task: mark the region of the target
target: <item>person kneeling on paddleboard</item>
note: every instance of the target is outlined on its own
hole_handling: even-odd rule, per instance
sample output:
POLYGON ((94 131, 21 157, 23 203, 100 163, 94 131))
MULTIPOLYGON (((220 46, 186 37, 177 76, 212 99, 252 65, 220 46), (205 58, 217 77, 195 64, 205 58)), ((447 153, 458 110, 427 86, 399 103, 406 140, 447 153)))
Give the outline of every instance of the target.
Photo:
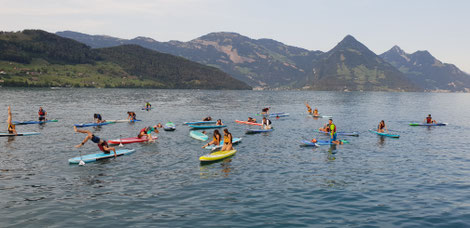
POLYGON ((128 118, 126 118, 132 121, 135 121, 136 119, 136 113, 134 112, 128 111, 127 114, 128 114, 128 118))
POLYGON ((219 126, 223 125, 223 124, 221 120, 222 119, 218 119, 216 125, 219 126))
POLYGON ((270 120, 265 117, 263 117, 262 124, 262 129, 263 129, 267 130, 272 128, 271 125, 272 124, 271 120, 270 120))
POLYGON ((108 154, 112 151, 114 152, 114 157, 116 158, 117 156, 116 151, 114 147, 109 147, 108 142, 102 139, 101 139, 93 134, 91 131, 85 130, 81 130, 74 126, 74 131, 80 133, 87 134, 86 138, 85 138, 81 144, 74 146, 77 148, 81 148, 79 147, 83 146, 90 138, 92 142, 96 143, 101 151, 108 154))
POLYGON ((388 130, 385 124, 384 120, 382 120, 379 124, 377 129, 378 130, 376 131, 381 133, 385 132, 385 129, 388 133, 388 130))
POLYGON ((150 109, 151 108, 151 104, 148 102, 146 102, 146 109, 150 109))
POLYGON ((337 137, 337 133, 336 133, 337 131, 336 126, 333 122, 331 118, 329 120, 330 136, 331 136, 330 139, 330 144, 344 144, 339 140, 338 142, 337 137))
POLYGON ((94 117, 95 124, 96 123, 102 123, 106 122, 106 120, 102 120, 102 118, 101 114, 96 114, 95 112, 94 117))
POLYGON ((224 129, 224 143, 221 149, 221 151, 226 151, 233 150, 232 139, 233 139, 232 134, 227 130, 229 129, 224 129))
POLYGON ((430 124, 434 124, 432 123, 437 124, 437 121, 432 119, 431 114, 429 114, 427 118, 426 116, 425 123, 430 124))
POLYGON ((39 118, 38 118, 40 122, 42 121, 46 121, 46 117, 47 113, 43 108, 44 107, 40 107, 38 113, 39 118))
POLYGON ((319 116, 319 113, 317 108, 316 107, 313 113, 313 116, 319 116))
POLYGON ((254 123, 258 122, 257 121, 257 120, 251 117, 248 117, 248 118, 247 122, 254 123))
POLYGON ((8 126, 7 130, 8 128, 8 133, 17 135, 16 127, 15 126, 12 122, 12 115, 11 108, 12 107, 8 106, 8 117, 7 122, 8 126))
POLYGON ((220 143, 221 139, 221 135, 217 129, 215 131, 214 129, 213 135, 213 139, 212 141, 208 143, 201 147, 203 148, 208 147, 206 146, 213 145, 218 146, 220 143))
POLYGON ((159 133, 158 128, 157 130, 158 126, 159 125, 155 125, 152 127, 148 127, 141 129, 137 137, 138 138, 140 139, 141 138, 146 135, 149 142, 150 141, 154 141, 152 136, 151 133, 153 130, 155 133, 159 133))

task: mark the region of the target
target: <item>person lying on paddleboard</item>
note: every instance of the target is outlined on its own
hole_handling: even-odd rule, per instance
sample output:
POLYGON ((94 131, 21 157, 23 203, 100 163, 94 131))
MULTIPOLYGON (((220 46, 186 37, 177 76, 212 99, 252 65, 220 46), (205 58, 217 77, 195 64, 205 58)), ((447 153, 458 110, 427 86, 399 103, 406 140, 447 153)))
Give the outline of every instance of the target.
POLYGON ((336 133, 337 131, 336 126, 333 122, 331 118, 329 120, 330 136, 330 144, 343 144, 342 141, 338 140, 337 139, 337 133, 336 133))
POLYGON ((268 106, 267 108, 263 108, 261 114, 264 115, 268 115, 269 111, 270 108, 268 106))
POLYGON ((158 125, 154 125, 153 127, 148 127, 141 129, 137 137, 138 138, 140 139, 141 138, 144 136, 147 136, 148 141, 154 141, 154 140, 151 134, 152 132, 159 133, 158 128, 157 130, 158 125))
POLYGON ((145 107, 146 105, 146 109, 150 109, 151 108, 151 104, 148 102, 147 101, 145 107))
POLYGON ((208 143, 201 147, 204 148, 208 146, 213 145, 217 146, 220 145, 221 137, 221 135, 217 129, 215 131, 214 129, 213 135, 213 139, 212 141, 208 143))
POLYGON ((232 139, 233 139, 232 134, 227 130, 229 129, 224 129, 224 143, 221 149, 221 151, 226 151, 233 150, 232 139))
POLYGON ((117 156, 115 148, 109 146, 106 140, 101 139, 93 134, 91 131, 78 129, 76 128, 78 127, 74 126, 74 131, 80 133, 87 134, 87 135, 81 144, 74 146, 77 148, 79 148, 84 145, 87 141, 91 139, 92 142, 96 143, 101 151, 108 154, 112 151, 114 152, 114 157, 116 158, 117 156))
POLYGON ((8 133, 17 135, 17 132, 15 128, 16 128, 14 124, 12 122, 12 115, 11 108, 12 107, 8 106, 8 117, 7 121, 8 127, 8 133))
POLYGON ((270 120, 265 117, 263 117, 262 124, 262 129, 263 129, 267 130, 272 128, 271 125, 272 124, 271 120, 270 120))
POLYGON ((38 113, 39 118, 38 116, 39 121, 46 121, 46 117, 47 113, 43 108, 44 107, 40 107, 38 113))
POLYGON ((94 122, 97 123, 102 123, 106 122, 106 120, 102 120, 102 118, 101 114, 96 114, 95 112, 94 117, 94 122))
POLYGON ((255 118, 249 117, 248 118, 247 122, 253 123, 257 123, 257 120, 255 118))
POLYGON ((203 117, 203 121, 210 121, 213 119, 209 116, 204 118, 203 117))
POLYGON ((219 126, 223 125, 223 124, 221 120, 222 119, 218 119, 216 125, 219 126))
POLYGON ((427 116, 424 122, 428 124, 434 124, 432 123, 437 124, 437 121, 432 119, 431 114, 429 114, 428 117, 427 116))
POLYGON ((382 133, 385 132, 385 129, 388 133, 388 130, 384 121, 383 119, 379 124, 377 129, 377 133, 378 132, 382 133))
POLYGON ((310 106, 306 101, 305 104, 306 105, 308 114, 314 114, 312 112, 312 108, 310 106))
POLYGON ((129 111, 127 112, 128 116, 127 119, 132 120, 130 121, 135 121, 136 119, 136 113, 134 112, 129 111))

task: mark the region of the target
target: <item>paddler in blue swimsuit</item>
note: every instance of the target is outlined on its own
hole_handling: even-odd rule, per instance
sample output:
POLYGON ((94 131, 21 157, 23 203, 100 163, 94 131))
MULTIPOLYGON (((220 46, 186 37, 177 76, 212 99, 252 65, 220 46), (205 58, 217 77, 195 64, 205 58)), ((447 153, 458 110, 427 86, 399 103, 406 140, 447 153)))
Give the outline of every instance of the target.
POLYGON ((431 114, 429 114, 428 117, 427 116, 424 122, 428 124, 434 124, 432 123, 437 124, 437 121, 432 119, 431 114))
POLYGON ((11 108, 12 107, 8 106, 8 117, 7 121, 8 127, 8 133, 17 135, 17 130, 16 132, 15 126, 12 122, 12 117, 11 108))
POLYGON ((38 113, 39 118, 38 118, 40 122, 42 122, 46 121, 46 117, 47 113, 43 108, 44 107, 40 107, 38 113))
POLYGON ((101 114, 96 114, 95 112, 94 117, 95 124, 96 123, 102 123, 106 122, 106 120, 102 120, 102 118, 101 114))
POLYGON ((81 148, 79 147, 83 146, 90 138, 92 142, 96 143, 101 151, 107 154, 109 154, 112 150, 114 153, 114 157, 116 158, 117 156, 116 151, 114 147, 109 147, 108 142, 102 139, 101 139, 93 134, 91 131, 85 130, 79 130, 75 125, 74 127, 74 131, 80 133, 87 134, 86 138, 83 140, 81 144, 74 146, 77 148, 81 148))
POLYGON ((385 124, 384 120, 382 120, 379 124, 377 130, 377 132, 381 133, 385 132, 385 129, 388 133, 388 130, 385 124))

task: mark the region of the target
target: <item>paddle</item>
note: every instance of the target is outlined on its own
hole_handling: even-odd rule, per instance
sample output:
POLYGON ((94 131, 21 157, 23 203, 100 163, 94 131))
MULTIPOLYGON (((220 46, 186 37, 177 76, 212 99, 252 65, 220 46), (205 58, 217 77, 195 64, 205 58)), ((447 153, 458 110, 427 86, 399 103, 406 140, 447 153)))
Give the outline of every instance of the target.
POLYGON ((82 159, 81 149, 80 151, 79 149, 80 157, 79 166, 84 166, 85 164, 85 163, 82 159))

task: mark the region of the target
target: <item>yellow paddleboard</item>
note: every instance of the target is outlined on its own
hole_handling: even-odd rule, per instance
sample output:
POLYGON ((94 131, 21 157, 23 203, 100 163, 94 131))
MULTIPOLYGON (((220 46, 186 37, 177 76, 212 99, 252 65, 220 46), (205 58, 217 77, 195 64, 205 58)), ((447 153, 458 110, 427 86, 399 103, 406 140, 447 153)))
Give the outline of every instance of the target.
POLYGON ((204 155, 199 158, 200 161, 202 162, 206 162, 215 161, 229 157, 233 155, 238 151, 236 150, 231 150, 229 151, 219 151, 209 154, 204 155))

